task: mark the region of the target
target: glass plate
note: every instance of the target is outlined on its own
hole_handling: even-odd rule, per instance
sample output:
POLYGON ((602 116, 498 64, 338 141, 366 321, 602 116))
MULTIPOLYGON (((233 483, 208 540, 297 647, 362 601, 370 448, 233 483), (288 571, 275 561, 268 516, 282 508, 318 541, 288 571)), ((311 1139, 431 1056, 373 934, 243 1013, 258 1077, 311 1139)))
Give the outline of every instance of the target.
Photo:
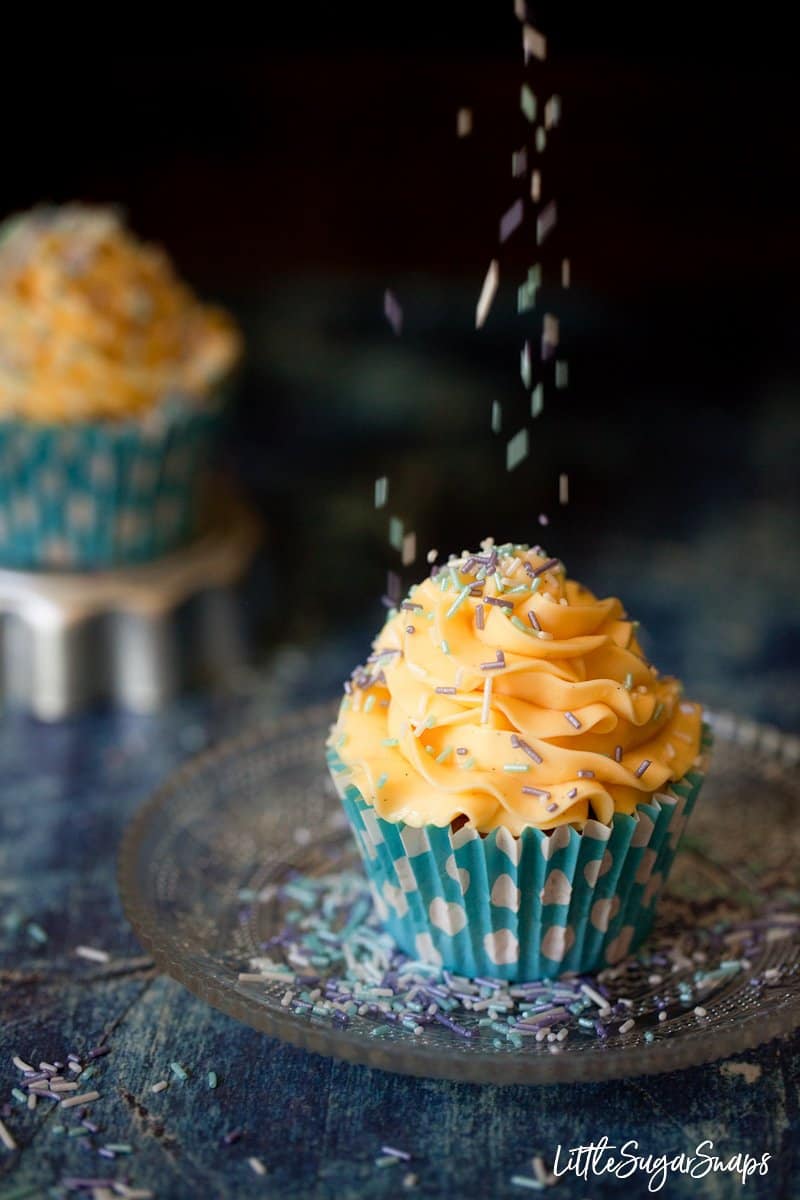
MULTIPOLYGON (((215 1007, 269 1034, 307 1049, 383 1069, 423 1076, 505 1084, 586 1081, 665 1071, 706 1062, 751 1048, 800 1024, 800 930, 797 864, 800 859, 800 741, 724 714, 708 717, 715 729, 714 761, 664 898, 650 946, 685 931, 690 952, 716 936, 722 922, 743 921, 763 930, 747 971, 740 971, 703 1002, 708 1015, 701 1021, 686 1005, 670 1005, 667 1021, 657 1022, 653 983, 646 968, 631 967, 624 989, 637 1024, 625 1035, 614 1029, 604 1041, 594 1037, 570 1037, 553 1054, 549 1045, 526 1036, 521 1047, 480 1036, 468 1041, 441 1025, 426 1026, 421 1036, 397 1024, 375 1036, 376 1016, 354 1016, 345 1028, 317 1016, 295 1013, 280 1005, 286 983, 238 981, 265 941, 279 932, 285 915, 274 896, 275 887, 294 875, 319 876, 359 868, 355 846, 324 766, 323 742, 334 711, 328 705, 296 713, 282 722, 265 725, 197 757, 177 771, 135 816, 120 850, 119 879, 124 908, 140 940, 161 968, 215 1007)), ((459 1021, 477 1025, 479 1014, 466 1013, 459 1021)), ((691 981, 698 958, 682 974, 691 981)), ((669 981, 681 984, 681 971, 669 981)))

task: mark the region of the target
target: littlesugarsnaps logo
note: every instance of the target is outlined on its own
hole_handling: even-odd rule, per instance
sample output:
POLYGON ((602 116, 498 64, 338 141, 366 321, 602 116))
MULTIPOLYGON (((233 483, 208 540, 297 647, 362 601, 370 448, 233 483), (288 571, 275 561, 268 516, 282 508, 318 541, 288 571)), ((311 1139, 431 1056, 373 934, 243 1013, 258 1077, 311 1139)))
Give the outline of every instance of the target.
POLYGON ((645 1154, 641 1152, 638 1141, 631 1139, 617 1147, 604 1136, 599 1141, 580 1146, 564 1147, 559 1144, 556 1150, 552 1171, 555 1180, 570 1174, 586 1182, 606 1174, 621 1179, 629 1179, 641 1173, 648 1177, 648 1191, 655 1193, 661 1190, 672 1176, 681 1175, 700 1180, 714 1174, 725 1174, 738 1177, 743 1186, 755 1175, 768 1175, 770 1153, 755 1156, 744 1151, 726 1155, 716 1152, 713 1141, 705 1140, 699 1143, 693 1151, 673 1154, 645 1154))

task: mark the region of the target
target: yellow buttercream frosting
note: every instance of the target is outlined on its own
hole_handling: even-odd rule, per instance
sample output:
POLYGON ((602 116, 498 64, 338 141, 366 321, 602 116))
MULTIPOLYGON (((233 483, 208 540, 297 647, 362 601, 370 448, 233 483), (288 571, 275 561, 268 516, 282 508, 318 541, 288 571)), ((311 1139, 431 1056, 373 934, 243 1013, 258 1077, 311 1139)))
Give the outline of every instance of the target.
POLYGON ((143 411, 174 394, 201 401, 230 370, 241 353, 240 335, 229 318, 220 310, 200 304, 189 288, 180 282, 163 250, 134 239, 113 209, 68 205, 58 208, 41 208, 6 221, 0 228, 0 418, 9 416, 43 423, 87 419, 124 418, 143 411))
POLYGON ((702 707, 682 700, 679 681, 662 677, 644 658, 633 623, 616 597, 601 599, 566 575, 564 565, 539 547, 495 546, 489 538, 479 552, 455 558, 412 590, 378 635, 367 665, 354 671, 329 741, 347 769, 346 777, 384 819, 416 826, 466 823, 483 833, 502 826, 516 836, 528 825, 547 830, 566 823, 580 829, 591 818, 609 824, 615 812, 627 813, 691 769, 701 751, 702 707))

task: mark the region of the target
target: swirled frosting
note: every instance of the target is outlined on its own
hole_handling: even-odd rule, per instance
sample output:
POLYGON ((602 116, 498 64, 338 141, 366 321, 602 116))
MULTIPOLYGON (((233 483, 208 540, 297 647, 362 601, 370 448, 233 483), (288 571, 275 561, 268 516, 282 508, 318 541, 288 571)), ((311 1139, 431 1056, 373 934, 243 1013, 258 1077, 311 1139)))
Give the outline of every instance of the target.
POLYGON ((72 205, 39 208, 5 221, 0 228, 0 416, 46 423, 87 419, 121 419, 142 412, 174 394, 200 403, 230 371, 240 356, 241 338, 232 321, 220 310, 201 304, 176 275, 163 250, 141 242, 125 229, 115 210, 72 205))
POLYGON ((590 817, 608 824, 616 811, 631 813, 639 803, 686 773, 700 753, 702 726, 701 706, 682 700, 680 683, 662 676, 644 658, 633 623, 616 597, 602 599, 566 576, 565 567, 538 547, 496 546, 487 538, 480 552, 453 558, 412 591, 388 619, 365 666, 354 670, 330 738, 350 780, 383 818, 416 826, 466 822, 482 833, 503 826, 516 836, 528 825, 547 830, 566 823, 580 829, 590 817))

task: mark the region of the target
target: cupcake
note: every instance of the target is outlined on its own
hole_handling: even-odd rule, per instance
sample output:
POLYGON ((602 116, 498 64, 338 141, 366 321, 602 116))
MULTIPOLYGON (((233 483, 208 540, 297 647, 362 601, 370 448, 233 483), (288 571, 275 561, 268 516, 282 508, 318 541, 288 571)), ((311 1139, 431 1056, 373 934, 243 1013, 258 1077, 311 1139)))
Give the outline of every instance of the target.
POLYGON ((211 443, 219 425, 224 388, 241 353, 240 337, 231 320, 219 310, 204 306, 176 276, 163 250, 135 240, 114 210, 72 205, 34 210, 0 225, 0 566, 92 569, 150 559, 183 544, 195 531, 198 486, 211 443))
POLYGON ((452 559, 411 591, 383 627, 366 664, 353 672, 327 747, 330 767, 358 844, 379 913, 404 953, 467 975, 523 980, 594 970, 619 961, 643 939, 701 784, 707 739, 700 705, 683 700, 678 680, 661 676, 643 655, 636 629, 617 598, 601 599, 568 577, 562 563, 537 547, 495 544, 488 538, 479 552, 452 559))

